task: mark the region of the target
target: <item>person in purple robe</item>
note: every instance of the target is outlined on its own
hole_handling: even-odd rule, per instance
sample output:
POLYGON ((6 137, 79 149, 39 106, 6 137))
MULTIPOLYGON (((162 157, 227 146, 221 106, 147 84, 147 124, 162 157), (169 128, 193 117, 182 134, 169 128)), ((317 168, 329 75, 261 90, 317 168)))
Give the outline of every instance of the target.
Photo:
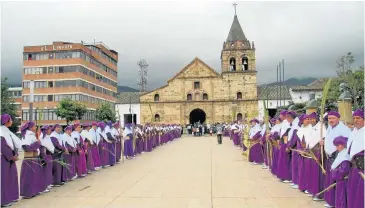
POLYGON ((120 125, 119 121, 118 121, 113 124, 112 133, 116 139, 116 163, 120 163, 119 162, 121 158, 121 136, 119 130, 120 125))
POLYGON ((361 174, 365 174, 364 169, 364 145, 365 147, 364 140, 364 109, 357 109, 353 114, 354 128, 350 135, 349 140, 347 144, 348 147, 349 159, 352 163, 352 167, 348 177, 347 190, 347 204, 349 208, 364 208, 364 178, 361 177, 361 174))
POLYGON ((270 131, 269 140, 272 144, 272 159, 271 170, 272 174, 277 175, 277 170, 279 155, 279 149, 278 142, 280 138, 279 136, 281 127, 281 119, 279 118, 277 118, 274 120, 271 121, 275 121, 275 124, 270 131))
POLYGON ((260 164, 260 165, 264 162, 262 145, 260 143, 261 134, 261 130, 259 122, 257 119, 253 119, 249 122, 251 123, 251 127, 249 131, 249 138, 251 142, 251 146, 250 146, 248 159, 252 164, 257 165, 255 164, 260 164))
POLYGON ((113 124, 112 121, 108 121, 106 124, 105 131, 107 138, 106 136, 107 144, 108 154, 109 158, 108 163, 109 166, 114 166, 116 163, 116 147, 115 142, 116 144, 116 139, 112 133, 111 129, 113 124))
POLYGON ((10 206, 19 199, 19 194, 18 174, 17 170, 16 161, 19 160, 18 151, 21 147, 21 140, 13 133, 8 129, 13 123, 11 116, 8 114, 1 114, 1 127, 0 131, 1 141, 1 206, 6 207, 10 206))
POLYGON ((296 150, 297 148, 298 141, 300 141, 297 135, 297 132, 299 128, 298 124, 299 124, 300 120, 296 113, 293 111, 289 111, 287 114, 287 120, 289 121, 290 125, 290 129, 288 133, 288 142, 286 152, 288 152, 288 156, 290 159, 290 165, 289 167, 291 175, 292 183, 290 184, 292 188, 297 189, 299 188, 298 183, 298 158, 299 154, 295 151, 291 151, 291 148, 292 149, 296 150))
POLYGON ((70 125, 66 127, 65 126, 64 132, 62 135, 62 139, 64 143, 65 149, 66 147, 69 154, 64 154, 63 156, 67 165, 65 167, 63 173, 63 179, 61 179, 65 182, 76 179, 78 177, 76 173, 76 169, 77 149, 77 145, 76 141, 72 138, 72 131, 73 127, 70 125))
POLYGON ((52 155, 54 152, 55 148, 52 143, 50 136, 52 131, 51 127, 47 125, 46 125, 41 128, 41 133, 40 138, 41 142, 40 155, 44 163, 43 169, 45 190, 46 189, 50 189, 52 188, 53 178, 53 168, 52 155))
POLYGON ((336 183, 335 190, 335 206, 333 207, 340 208, 347 208, 347 180, 345 177, 349 174, 351 167, 351 163, 349 160, 349 156, 346 148, 348 139, 347 137, 339 136, 340 137, 336 137, 333 141, 334 146, 335 145, 337 150, 337 154, 335 159, 332 164, 330 174, 332 178, 335 182, 336 183))
POLYGON ((91 136, 93 143, 91 147, 91 149, 95 170, 97 170, 101 168, 101 162, 99 150, 100 137, 97 134, 98 123, 96 122, 92 122, 92 127, 89 131, 89 132, 91 135, 91 136))
POLYGON ((133 144, 132 145, 133 139, 133 134, 131 126, 131 124, 126 124, 123 132, 124 144, 124 155, 126 158, 127 159, 132 159, 134 155, 133 144))
POLYGON ((91 126, 91 124, 87 123, 85 123, 81 125, 83 129, 80 134, 84 141, 84 147, 86 159, 86 163, 87 171, 88 174, 93 173, 91 172, 96 170, 95 169, 93 157, 92 146, 95 145, 90 132, 91 126))
POLYGON ((98 125, 97 131, 97 135, 99 138, 99 153, 102 167, 104 168, 109 167, 109 156, 107 144, 107 136, 105 130, 106 125, 105 124, 104 122, 99 122, 98 125))
POLYGON ((61 130, 62 130, 60 125, 56 123, 51 129, 52 132, 50 136, 50 139, 54 147, 54 151, 52 155, 53 165, 52 171, 53 179, 53 183, 52 181, 53 186, 58 187, 61 185, 63 185, 66 180, 66 178, 62 172, 66 173, 65 167, 61 166, 61 162, 64 162, 64 154, 68 154, 68 151, 64 144, 62 137, 61 133, 60 135, 61 130), (61 177, 63 176, 64 178, 61 177))
POLYGON ((44 182, 44 176, 42 168, 42 162, 39 156, 39 149, 41 146, 41 142, 39 138, 39 131, 36 135, 37 128, 34 122, 28 120, 21 128, 21 133, 23 138, 22 143, 22 147, 24 151, 24 159, 22 163, 20 178, 20 196, 23 196, 23 198, 28 199, 33 197, 43 192, 49 192, 49 190, 45 189, 44 182))
MULTIPOLYGON (((309 119, 309 115, 305 114, 304 114, 300 117, 299 121, 300 119, 299 125, 300 127, 297 132, 298 139, 296 144, 297 150, 306 152, 307 144, 306 140, 309 140, 311 136, 312 126, 309 119)), ((310 159, 300 154, 298 154, 298 189, 303 192, 305 192, 308 188, 307 184, 308 185, 307 181, 310 180, 310 179, 306 173, 306 167, 305 163, 306 159, 310 159)))
POLYGON ((76 145, 76 155, 75 159, 76 167, 76 172, 78 177, 85 177, 87 174, 87 168, 86 161, 85 148, 84 141, 80 134, 81 130, 81 126, 79 123, 75 123, 73 126, 73 130, 74 130, 71 134, 72 139, 75 141, 76 145))
POLYGON ((263 169, 268 169, 269 167, 268 145, 266 138, 267 136, 267 132, 269 128, 269 126, 267 129, 267 124, 262 121, 261 122, 262 124, 260 128, 261 128, 260 135, 260 145, 262 146, 263 154, 263 158, 264 162, 262 168, 263 169))
POLYGON ((291 183, 292 179, 291 170, 291 155, 289 150, 288 149, 289 137, 293 136, 288 134, 290 131, 292 135, 293 134, 294 128, 291 132, 291 127, 293 122, 295 118, 295 114, 293 113, 288 114, 290 113, 289 112, 284 110, 280 114, 282 121, 280 132, 279 153, 278 166, 278 170, 277 174, 278 178, 282 180, 282 182, 287 183, 291 183))
MULTIPOLYGON (((339 136, 349 137, 351 132, 349 128, 342 122, 340 122, 340 114, 336 111, 331 111, 327 113, 328 117, 328 121, 329 125, 326 132, 326 136, 324 142, 324 148, 325 152, 327 155, 328 160, 325 161, 326 171, 327 172, 329 173, 331 169, 331 166, 333 162, 337 155, 336 148, 333 143, 334 138, 338 137, 339 136)), ((334 207, 335 205, 335 188, 324 193, 324 199, 328 203, 324 205, 327 207, 334 207)), ((327 187, 335 182, 332 178, 330 174, 326 174, 326 177, 324 186, 327 187)))

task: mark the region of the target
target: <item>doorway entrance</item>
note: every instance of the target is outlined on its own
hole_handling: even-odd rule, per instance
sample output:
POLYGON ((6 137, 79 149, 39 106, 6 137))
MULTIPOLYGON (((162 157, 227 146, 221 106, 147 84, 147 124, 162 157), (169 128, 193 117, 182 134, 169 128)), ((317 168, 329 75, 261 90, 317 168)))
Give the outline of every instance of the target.
POLYGON ((195 124, 193 123, 200 122, 202 125, 205 122, 206 118, 206 114, 202 109, 196 108, 198 109, 195 109, 190 112, 189 119, 190 124, 195 124))

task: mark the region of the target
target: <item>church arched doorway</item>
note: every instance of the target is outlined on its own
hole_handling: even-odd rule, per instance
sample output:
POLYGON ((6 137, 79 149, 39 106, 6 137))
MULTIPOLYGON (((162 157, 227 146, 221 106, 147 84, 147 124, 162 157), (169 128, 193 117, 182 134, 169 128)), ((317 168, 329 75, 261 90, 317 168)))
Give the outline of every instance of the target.
POLYGON ((195 109, 190 112, 189 119, 190 124, 193 124, 197 122, 204 123, 206 119, 206 114, 202 109, 196 108, 198 109, 195 109))

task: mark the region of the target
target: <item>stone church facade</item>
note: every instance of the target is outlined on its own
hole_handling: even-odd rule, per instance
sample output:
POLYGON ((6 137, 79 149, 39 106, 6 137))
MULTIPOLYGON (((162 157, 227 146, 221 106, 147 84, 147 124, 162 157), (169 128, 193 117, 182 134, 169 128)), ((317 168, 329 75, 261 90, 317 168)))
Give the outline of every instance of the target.
POLYGON ((254 43, 249 41, 245 36, 236 15, 235 16, 229 34, 221 52, 221 61, 222 73, 218 73, 198 58, 196 58, 173 77, 167 81, 167 85, 146 93, 140 96, 141 114, 141 124, 154 122, 167 123, 186 124, 199 121, 207 123, 226 122, 247 117, 250 118, 257 116, 258 110, 257 88, 256 75, 257 75, 254 43))

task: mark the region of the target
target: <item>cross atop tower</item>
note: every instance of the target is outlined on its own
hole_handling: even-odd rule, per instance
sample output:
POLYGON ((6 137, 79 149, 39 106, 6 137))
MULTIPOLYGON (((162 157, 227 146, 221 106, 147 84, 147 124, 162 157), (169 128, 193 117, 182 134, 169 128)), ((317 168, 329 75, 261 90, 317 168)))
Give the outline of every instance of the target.
POLYGON ((235 16, 236 14, 236 6, 238 5, 235 1, 233 4, 235 12, 235 16))

